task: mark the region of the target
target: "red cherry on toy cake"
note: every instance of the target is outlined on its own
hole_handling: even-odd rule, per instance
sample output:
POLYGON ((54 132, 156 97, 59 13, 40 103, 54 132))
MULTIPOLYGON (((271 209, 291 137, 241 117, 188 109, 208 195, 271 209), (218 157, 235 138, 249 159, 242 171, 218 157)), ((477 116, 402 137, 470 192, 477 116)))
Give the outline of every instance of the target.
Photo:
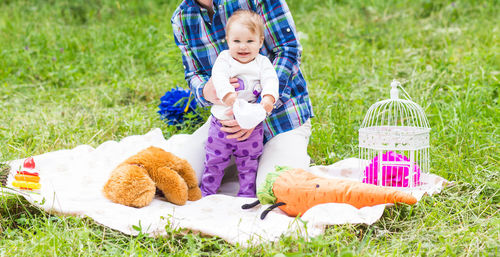
POLYGON ((23 164, 23 167, 29 169, 35 169, 35 163, 33 157, 30 157, 26 159, 23 164))
POLYGON ((22 170, 17 171, 17 174, 25 175, 38 176, 39 176, 39 174, 35 168, 35 162, 33 158, 34 157, 30 157, 26 159, 25 160, 23 164, 22 170))

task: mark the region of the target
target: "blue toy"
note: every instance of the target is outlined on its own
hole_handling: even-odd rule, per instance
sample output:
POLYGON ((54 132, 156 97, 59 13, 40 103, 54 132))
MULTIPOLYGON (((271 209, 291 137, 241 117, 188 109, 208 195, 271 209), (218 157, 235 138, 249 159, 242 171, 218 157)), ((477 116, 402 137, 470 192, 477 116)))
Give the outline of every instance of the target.
POLYGON ((161 102, 159 106, 158 106, 160 110, 158 112, 160 115, 162 120, 166 120, 168 125, 178 125, 184 122, 186 117, 186 114, 191 113, 197 113, 195 112, 197 104, 192 95, 190 90, 177 87, 166 92, 164 96, 161 97, 161 102))

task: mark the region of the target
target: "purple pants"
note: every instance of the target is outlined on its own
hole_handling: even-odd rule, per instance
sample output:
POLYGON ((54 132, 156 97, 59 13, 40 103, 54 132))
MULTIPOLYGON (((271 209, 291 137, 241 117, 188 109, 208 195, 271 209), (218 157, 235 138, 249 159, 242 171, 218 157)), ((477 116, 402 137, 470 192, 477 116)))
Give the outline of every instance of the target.
POLYGON ((243 141, 238 141, 235 139, 227 139, 228 133, 219 130, 223 126, 216 118, 212 116, 206 144, 205 148, 206 152, 206 158, 204 164, 205 168, 202 176, 200 188, 203 196, 215 194, 220 186, 224 174, 224 170, 229 164, 232 154, 235 158, 235 164, 237 165, 240 188, 237 196, 246 197, 256 197, 256 187, 255 183, 258 165, 258 159, 263 150, 263 132, 262 123, 255 128, 250 137, 243 141))

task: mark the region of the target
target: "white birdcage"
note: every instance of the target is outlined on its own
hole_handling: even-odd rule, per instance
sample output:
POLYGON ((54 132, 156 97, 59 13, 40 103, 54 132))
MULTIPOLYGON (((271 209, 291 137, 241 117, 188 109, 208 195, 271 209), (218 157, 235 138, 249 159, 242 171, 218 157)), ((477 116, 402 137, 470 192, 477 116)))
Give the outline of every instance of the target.
POLYGON ((394 80, 391 84, 390 99, 377 102, 370 107, 359 130, 359 151, 360 165, 363 171, 362 176, 362 182, 384 186, 403 187, 414 187, 421 186, 422 182, 420 178, 422 173, 429 173, 429 139, 430 127, 423 109, 415 103, 411 99, 398 81, 394 80), (404 99, 400 99, 398 86, 402 90, 404 99))

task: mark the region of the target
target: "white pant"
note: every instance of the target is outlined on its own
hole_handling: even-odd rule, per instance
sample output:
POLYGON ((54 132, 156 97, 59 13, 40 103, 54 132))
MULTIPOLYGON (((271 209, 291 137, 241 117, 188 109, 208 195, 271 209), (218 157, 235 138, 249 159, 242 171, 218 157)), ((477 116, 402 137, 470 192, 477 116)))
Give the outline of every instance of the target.
POLYGON ((267 142, 264 146, 263 153, 259 160, 259 165, 256 182, 258 188, 265 180, 268 173, 275 170, 275 166, 287 166, 295 168, 308 168, 310 163, 310 158, 307 151, 308 144, 311 133, 311 124, 309 119, 301 126, 293 130, 279 134, 267 142))
MULTIPOLYGON (((293 130, 279 134, 267 142, 264 146, 263 153, 260 158, 256 181, 257 189, 264 182, 268 173, 275 170, 275 166, 289 166, 295 168, 307 168, 310 163, 310 158, 307 152, 307 148, 311 131, 311 126, 310 119, 301 126, 293 130)), ((205 152, 204 147, 207 139, 210 122, 208 121, 191 135, 182 135, 182 138, 175 136, 170 139, 176 141, 177 147, 171 149, 174 154, 188 161, 196 172, 199 182, 204 169, 205 152)), ((233 159, 230 165, 225 171, 225 175, 220 190, 222 193, 234 195, 238 192, 239 187, 237 175, 236 166, 233 159)))

